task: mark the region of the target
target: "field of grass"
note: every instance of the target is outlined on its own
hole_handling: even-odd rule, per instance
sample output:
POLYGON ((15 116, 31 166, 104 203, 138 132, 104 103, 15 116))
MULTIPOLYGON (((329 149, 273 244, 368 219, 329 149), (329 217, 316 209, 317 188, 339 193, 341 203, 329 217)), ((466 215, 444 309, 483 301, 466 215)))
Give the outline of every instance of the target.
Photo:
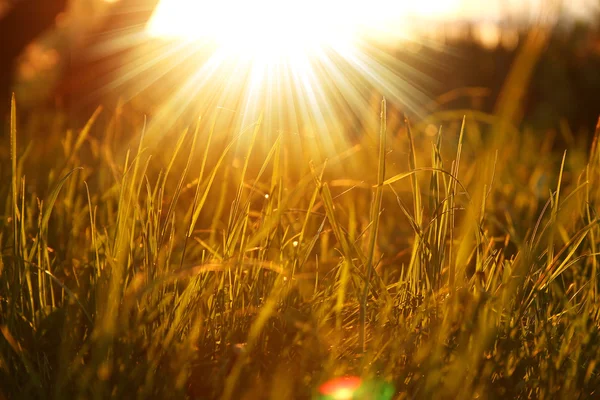
POLYGON ((501 116, 468 111, 438 113, 412 125, 387 109, 381 101, 379 121, 355 141, 332 149, 317 137, 286 133, 266 135, 260 120, 245 131, 221 131, 216 116, 206 116, 187 129, 174 129, 161 141, 149 140, 143 120, 128 119, 126 113, 99 111, 78 131, 63 130, 61 123, 20 126, 14 105, 9 139, 5 139, 0 167, 0 399, 211 398, 319 399, 319 385, 339 375, 361 375, 372 399, 387 399, 383 384, 393 386, 393 399, 546 398, 596 398, 600 384, 597 363, 600 358, 598 273, 600 230, 597 207, 600 196, 600 129, 596 132, 591 149, 574 141, 566 128, 561 137, 519 130, 501 116))

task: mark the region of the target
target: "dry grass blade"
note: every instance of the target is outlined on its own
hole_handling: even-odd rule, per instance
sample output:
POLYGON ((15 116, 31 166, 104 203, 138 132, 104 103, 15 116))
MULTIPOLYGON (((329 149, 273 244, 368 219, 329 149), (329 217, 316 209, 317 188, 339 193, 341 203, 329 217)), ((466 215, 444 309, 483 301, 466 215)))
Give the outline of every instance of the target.
POLYGON ((379 229, 379 220, 381 212, 383 196, 383 183, 385 180, 385 163, 386 147, 387 125, 386 117, 387 115, 386 102, 384 98, 381 103, 380 127, 379 142, 379 157, 377 181, 377 185, 375 191, 375 196, 372 203, 372 208, 370 221, 371 229, 370 234, 366 268, 366 280, 364 289, 361 300, 359 342, 364 353, 366 350, 366 336, 365 338, 367 303, 369 290, 371 282, 371 276, 373 272, 373 265, 377 236, 379 229))
POLYGON ((44 207, 42 219, 40 226, 40 229, 43 233, 47 228, 48 222, 50 218, 54 205, 57 199, 61 189, 70 176, 74 174, 77 170, 83 170, 83 168, 79 167, 71 170, 59 180, 51 191, 47 200, 44 207))

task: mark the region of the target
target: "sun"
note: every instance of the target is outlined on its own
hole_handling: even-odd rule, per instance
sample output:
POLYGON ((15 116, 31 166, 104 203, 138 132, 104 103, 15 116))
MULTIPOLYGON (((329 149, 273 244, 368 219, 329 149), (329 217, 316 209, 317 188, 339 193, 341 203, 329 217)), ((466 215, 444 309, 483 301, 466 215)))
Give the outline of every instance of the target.
POLYGON ((377 46, 383 42, 404 40, 412 16, 425 10, 440 9, 442 0, 422 0, 417 7, 405 1, 389 0, 196 0, 160 0, 146 27, 146 35, 164 47, 157 50, 147 51, 137 60, 133 70, 153 70, 157 76, 146 81, 160 82, 174 71, 180 82, 166 89, 162 98, 165 118, 175 119, 185 110, 231 109, 239 118, 238 127, 243 128, 263 115, 274 131, 305 131, 335 143, 348 134, 348 129, 367 119, 361 114, 370 113, 374 92, 392 102, 405 104, 409 109, 419 103, 427 104, 428 98, 411 79, 419 71, 412 71, 394 57, 377 46))
POLYGON ((178 38, 208 42, 227 48, 238 53, 263 57, 292 56, 297 53, 314 51, 321 46, 336 46, 353 41, 359 31, 361 22, 358 2, 335 0, 324 1, 312 0, 299 1, 279 0, 256 0, 252 1, 236 0, 203 1, 191 2, 184 0, 161 1, 148 25, 148 30, 153 36, 178 38))

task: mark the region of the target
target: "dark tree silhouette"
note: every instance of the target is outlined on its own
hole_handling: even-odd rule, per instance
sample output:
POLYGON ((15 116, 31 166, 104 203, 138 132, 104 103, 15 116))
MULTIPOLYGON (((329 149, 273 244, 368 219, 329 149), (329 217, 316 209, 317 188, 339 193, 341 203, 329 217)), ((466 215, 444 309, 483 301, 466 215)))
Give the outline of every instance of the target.
POLYGON ((129 57, 140 43, 134 39, 137 34, 143 31, 159 0, 121 0, 112 5, 106 12, 102 20, 94 30, 86 34, 81 43, 69 56, 69 61, 66 66, 61 79, 56 88, 56 94, 61 100, 62 104, 76 114, 83 111, 84 115, 106 101, 108 96, 101 89, 105 86, 111 84, 126 63, 129 57), (124 39, 108 53, 94 54, 97 49, 110 43, 115 38, 124 39))
POLYGON ((53 26, 57 16, 66 9, 67 0, 20 0, 14 4, 0 20, 0 112, 4 114, 10 103, 10 90, 11 80, 16 59, 28 44, 42 33, 53 26))

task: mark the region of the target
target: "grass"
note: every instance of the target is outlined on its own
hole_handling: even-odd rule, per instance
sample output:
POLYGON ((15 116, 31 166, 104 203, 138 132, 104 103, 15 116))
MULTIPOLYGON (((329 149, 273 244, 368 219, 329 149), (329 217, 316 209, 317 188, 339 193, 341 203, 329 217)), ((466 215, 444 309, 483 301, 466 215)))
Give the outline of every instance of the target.
POLYGON ((310 138, 284 133, 266 136, 260 120, 245 132, 218 131, 217 116, 205 116, 190 128, 170 133, 176 141, 155 143, 145 136, 146 122, 134 124, 134 145, 123 146, 124 113, 114 113, 107 125, 98 124, 100 109, 78 133, 56 129, 43 138, 20 131, 13 99, 9 156, 1 163, 0 366, 0 398, 78 399, 129 398, 316 398, 320 384, 338 375, 359 375, 367 381, 392 383, 397 398, 594 398, 600 381, 596 363, 600 358, 598 276, 600 233, 596 205, 600 197, 600 130, 596 132, 591 150, 553 151, 552 137, 517 131, 501 111, 493 115, 471 112, 438 113, 412 126, 381 106, 381 122, 356 143, 332 152, 310 138), (444 127, 431 137, 431 125, 444 127))

